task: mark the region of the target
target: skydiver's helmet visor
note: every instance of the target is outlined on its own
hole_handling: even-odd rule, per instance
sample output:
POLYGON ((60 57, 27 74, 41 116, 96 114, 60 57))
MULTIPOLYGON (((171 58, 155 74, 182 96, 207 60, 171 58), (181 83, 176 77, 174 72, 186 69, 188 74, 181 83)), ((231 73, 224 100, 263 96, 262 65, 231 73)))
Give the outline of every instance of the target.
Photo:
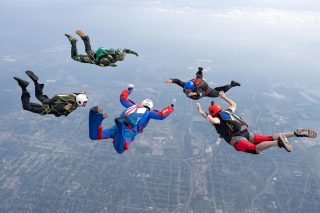
POLYGON ((146 107, 150 110, 152 110, 153 106, 153 104, 152 100, 148 99, 146 99, 142 101, 141 104, 145 107, 146 107))
POLYGON ((212 102, 210 106, 208 108, 209 113, 212 117, 216 117, 218 113, 222 111, 222 110, 221 106, 213 102, 212 102))
POLYGON ((118 61, 123 61, 125 57, 126 54, 123 50, 119 49, 116 51, 116 57, 118 61))
POLYGON ((190 91, 191 92, 195 90, 195 86, 193 82, 191 81, 187 81, 189 82, 185 82, 184 87, 185 91, 190 91))
POLYGON ((85 107, 88 101, 88 99, 86 95, 82 93, 83 94, 78 94, 76 97, 76 101, 78 106, 85 107))

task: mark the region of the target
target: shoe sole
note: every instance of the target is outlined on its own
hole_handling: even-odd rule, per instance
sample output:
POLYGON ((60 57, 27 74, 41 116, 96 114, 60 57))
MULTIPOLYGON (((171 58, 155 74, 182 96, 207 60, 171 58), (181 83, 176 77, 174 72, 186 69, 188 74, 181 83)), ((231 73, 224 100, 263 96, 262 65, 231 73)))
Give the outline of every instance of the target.
POLYGON ((317 132, 315 130, 307 129, 298 129, 294 132, 300 136, 304 137, 315 138, 317 137, 317 132), (303 132, 308 132, 305 134, 303 134, 303 132))
POLYGON ((241 86, 241 84, 240 83, 236 81, 233 81, 230 83, 234 85, 232 86, 241 86))
POLYGON ((103 118, 107 118, 108 116, 109 115, 105 112, 103 112, 103 111, 99 106, 95 106, 91 108, 90 111, 90 112, 95 113, 102 113, 103 117, 103 118))
POLYGON ((77 42, 78 40, 72 36, 68 34, 65 34, 65 35, 69 40, 71 42, 77 42))
POLYGON ((285 148, 287 152, 292 152, 293 151, 293 147, 291 145, 288 141, 287 138, 281 135, 280 134, 280 139, 283 143, 284 147, 282 148, 285 148))
POLYGON ((38 81, 39 79, 33 72, 28 70, 29 71, 24 72, 34 81, 38 81))
POLYGON ((91 108, 90 111, 90 112, 97 113, 99 112, 99 107, 97 106, 95 106, 91 108))
POLYGON ((81 37, 82 37, 86 36, 86 34, 80 30, 76 30, 76 34, 80 36, 81 37))
POLYGON ((26 87, 29 85, 29 82, 26 81, 17 77, 13 77, 15 81, 16 80, 18 82, 19 86, 23 86, 20 84, 21 83, 25 85, 22 85, 26 87))

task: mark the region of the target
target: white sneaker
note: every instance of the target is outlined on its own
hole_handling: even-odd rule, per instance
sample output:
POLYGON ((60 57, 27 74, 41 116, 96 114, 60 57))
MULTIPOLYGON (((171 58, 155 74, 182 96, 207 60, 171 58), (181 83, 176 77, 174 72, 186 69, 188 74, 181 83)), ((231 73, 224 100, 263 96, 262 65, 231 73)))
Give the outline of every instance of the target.
POLYGON ((280 134, 280 136, 278 140, 278 146, 281 148, 285 148, 287 152, 292 152, 293 148, 292 147, 288 141, 287 137, 283 136, 285 135, 280 134))
POLYGON ((316 131, 311 129, 306 129, 300 128, 296 130, 295 129, 294 134, 298 137, 304 137, 315 138, 317 137, 317 133, 316 131))

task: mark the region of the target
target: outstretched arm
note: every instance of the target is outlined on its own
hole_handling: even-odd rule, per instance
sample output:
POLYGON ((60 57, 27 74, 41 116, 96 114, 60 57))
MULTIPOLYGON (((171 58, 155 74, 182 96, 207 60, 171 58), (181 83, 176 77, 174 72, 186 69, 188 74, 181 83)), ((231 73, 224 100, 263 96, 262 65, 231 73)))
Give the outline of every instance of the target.
POLYGON ((127 97, 132 93, 134 89, 134 85, 133 84, 129 84, 128 89, 123 90, 120 95, 120 102, 123 106, 127 108, 132 106, 136 104, 127 97))
POLYGON ((160 120, 161 120, 165 119, 168 115, 172 113, 174 109, 176 101, 176 99, 174 98, 171 103, 171 105, 161 110, 160 112, 156 110, 152 110, 149 114, 149 117, 153 119, 160 120))
POLYGON ((124 49, 123 51, 128 54, 133 54, 138 57, 138 53, 129 49, 124 49))
POLYGON ((178 85, 183 88, 184 88, 185 82, 182 81, 178 79, 168 79, 170 80, 166 80, 165 83, 170 84, 174 83, 178 85))
POLYGON ((219 97, 224 100, 229 104, 229 109, 233 111, 231 112, 235 112, 237 105, 233 100, 227 97, 226 96, 224 92, 222 91, 219 92, 219 97))
POLYGON ((197 102, 196 107, 198 112, 207 120, 212 124, 220 124, 220 120, 217 118, 216 117, 214 118, 209 114, 203 111, 199 102, 198 104, 197 102))
POLYGON ((174 108, 175 107, 170 106, 168 106, 164 108, 160 111, 154 110, 150 111, 149 116, 152 119, 159 120, 163 120, 173 112, 174 108))

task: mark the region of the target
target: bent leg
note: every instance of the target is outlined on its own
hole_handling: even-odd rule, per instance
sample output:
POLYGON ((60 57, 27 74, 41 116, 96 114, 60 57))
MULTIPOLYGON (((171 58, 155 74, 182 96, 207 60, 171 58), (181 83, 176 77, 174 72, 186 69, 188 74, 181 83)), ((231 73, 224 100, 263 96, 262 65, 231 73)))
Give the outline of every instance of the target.
POLYGON ((71 49, 71 58, 76 61, 83 63, 92 63, 92 60, 86 55, 78 55, 77 47, 76 44, 72 44, 71 49))
MULTIPOLYGON (((263 152, 262 151, 270 148, 275 146, 279 146, 279 142, 278 140, 280 137, 280 135, 272 135, 267 136, 263 135, 255 134, 250 133, 249 140, 251 142, 255 144, 256 145, 256 149, 257 153, 263 152)), ((287 135, 283 134, 284 137, 287 135)))
POLYGON ((214 88, 216 89, 213 90, 215 90, 219 93, 221 91, 226 92, 233 87, 231 84, 230 85, 226 85, 214 88))
POLYGON ((263 142, 262 142, 256 145, 256 152, 259 153, 263 151, 264 150, 268 149, 272 147, 278 146, 278 141, 265 141, 263 142))
POLYGON ((24 110, 39 114, 43 114, 43 109, 42 105, 34 103, 30 103, 30 93, 28 92, 23 92, 21 98, 22 103, 23 107, 24 110))
POLYGON ((83 63, 95 63, 86 55, 76 55, 78 56, 72 57, 73 60, 83 63))
POLYGON ((115 126, 112 127, 107 129, 103 129, 102 125, 101 124, 98 128, 98 138, 101 139, 105 139, 114 138, 116 130, 115 126))
POLYGON ((256 149, 256 145, 244 139, 242 140, 238 140, 235 144, 234 146, 237 151, 245 152, 253 154, 259 154, 256 149))
POLYGON ((101 139, 114 138, 116 129, 113 127, 109 129, 104 129, 103 131, 102 123, 104 119, 104 117, 103 113, 99 112, 94 112, 91 110, 90 109, 89 116, 89 136, 91 140, 97 140, 101 139))
POLYGON ((72 59, 77 56, 78 56, 78 53, 76 44, 72 44, 71 49, 71 57, 72 59))
POLYGON ((123 123, 118 123, 116 126, 116 135, 114 139, 114 149, 118 152, 116 153, 121 154, 125 151, 128 150, 129 146, 133 140, 136 134, 132 129, 128 127, 123 125, 123 123))
POLYGON ((203 78, 203 74, 202 70, 198 70, 196 74, 196 78, 198 79, 202 79, 203 78))
POLYGON ((95 56, 94 56, 95 54, 91 47, 90 40, 88 36, 83 36, 81 37, 84 43, 85 47, 85 51, 90 59, 93 60, 95 60, 95 56))
POLYGON ((215 90, 216 89, 209 88, 209 92, 208 92, 207 96, 210 97, 214 98, 219 96, 219 91, 215 90))
POLYGON ((250 133, 249 140, 249 141, 255 143, 253 144, 258 144, 262 142, 271 141, 277 140, 279 138, 274 138, 272 135, 270 136, 271 135, 267 136, 263 135, 255 134, 250 133))
POLYGON ((49 103, 50 99, 48 96, 43 94, 43 90, 44 84, 35 84, 35 95, 38 100, 42 103, 49 103))

